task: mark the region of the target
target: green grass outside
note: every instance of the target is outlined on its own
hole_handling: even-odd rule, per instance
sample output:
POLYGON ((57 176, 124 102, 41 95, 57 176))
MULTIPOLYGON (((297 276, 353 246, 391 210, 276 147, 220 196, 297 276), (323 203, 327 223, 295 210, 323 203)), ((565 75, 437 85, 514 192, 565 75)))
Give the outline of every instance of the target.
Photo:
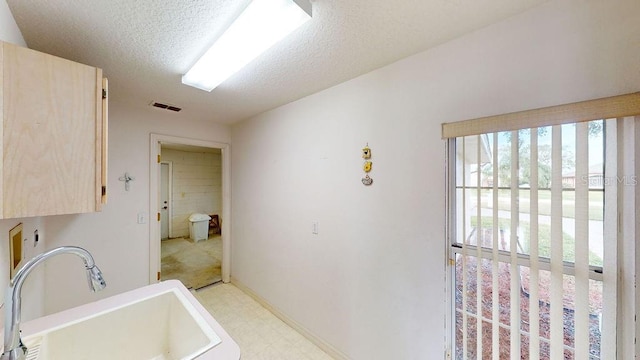
MULTIPOLYGON (((539 257, 550 258, 551 252, 551 229, 550 225, 544 224, 538 224, 538 247, 539 257)), ((575 238, 563 232, 563 260, 569 262, 575 263, 575 238)), ((520 221, 519 225, 523 230, 523 241, 520 243, 525 254, 530 254, 530 222, 520 221)), ((589 261, 590 265, 599 266, 603 266, 603 261, 601 257, 589 250, 589 261)), ((481 217, 481 227, 489 229, 493 228, 493 217, 481 217)), ((510 229, 510 219, 498 218, 498 225, 499 229, 510 229)), ((472 227, 477 227, 477 216, 472 216, 470 222, 472 227)))

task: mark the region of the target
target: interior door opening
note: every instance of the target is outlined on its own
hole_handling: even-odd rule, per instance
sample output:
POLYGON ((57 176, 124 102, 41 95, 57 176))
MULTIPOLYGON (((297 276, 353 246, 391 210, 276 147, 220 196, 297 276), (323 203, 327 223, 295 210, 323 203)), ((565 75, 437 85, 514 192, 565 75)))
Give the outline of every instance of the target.
POLYGON ((221 231, 216 225, 220 219, 222 207, 222 162, 221 149, 169 143, 161 143, 160 200, 158 204, 161 222, 161 280, 178 279, 189 289, 200 289, 221 281, 222 248, 221 231), (169 225, 171 225, 171 234, 169 234, 169 225))
POLYGON ((150 284, 161 280, 176 279, 181 281, 189 288, 198 289, 220 281, 228 282, 230 278, 229 269, 230 212, 228 208, 230 202, 228 189, 229 177, 228 165, 229 161, 228 145, 210 142, 152 134, 150 165, 150 213, 158 213, 158 221, 152 221, 150 228, 150 284))

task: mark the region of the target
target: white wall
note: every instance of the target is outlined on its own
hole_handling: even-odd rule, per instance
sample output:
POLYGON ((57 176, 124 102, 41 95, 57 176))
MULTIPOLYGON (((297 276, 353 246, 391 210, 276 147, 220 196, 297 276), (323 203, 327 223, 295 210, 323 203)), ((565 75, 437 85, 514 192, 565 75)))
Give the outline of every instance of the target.
POLYGON ((167 148, 162 147, 162 161, 171 161, 173 170, 172 193, 172 237, 189 237, 188 217, 193 213, 217 214, 221 217, 222 209, 222 162, 220 153, 181 151, 167 148))
MULTIPOLYGON (((25 261, 42 252, 45 247, 46 236, 41 217, 0 220, 0 299, 4 303, 4 295, 10 278, 9 267, 10 262, 9 245, 9 231, 19 223, 23 223, 24 255, 25 261), (34 246, 34 232, 37 228, 40 240, 37 246, 34 246)), ((44 309, 44 268, 38 268, 33 271, 24 285, 23 292, 23 308, 22 317, 24 321, 42 316, 44 309)), ((0 0, 0 40, 23 46, 26 45, 5 0, 0 0)), ((0 319, 4 320, 4 308, 0 313, 0 319)))
POLYGON ((75 245, 84 247, 91 252, 105 276, 108 286, 102 292, 93 294, 88 291, 84 272, 77 269, 78 264, 64 259, 53 259, 46 264, 46 289, 47 299, 45 310, 47 314, 146 285, 149 281, 149 224, 137 224, 137 214, 143 212, 148 214, 149 198, 149 151, 150 133, 169 134, 182 137, 228 143, 230 139, 228 127, 189 119, 187 109, 178 114, 171 113, 146 106, 111 102, 109 112, 109 126, 108 203, 100 213, 46 217, 45 222, 48 235, 47 246, 75 245), (124 190, 124 183, 118 180, 126 171, 135 178, 128 192, 124 190))
POLYGON ((7 0, 0 0, 0 40, 22 46, 26 47, 26 44, 11 12, 6 1, 7 0))
POLYGON ((445 145, 440 136, 440 123, 640 91, 640 3, 636 0, 597 1, 564 0, 548 2, 527 12, 298 101, 270 111, 232 127, 232 197, 233 225, 232 275, 271 304, 351 359, 439 359, 444 352, 445 274, 445 145), (373 155, 372 187, 363 187, 360 150, 368 141, 373 155), (319 235, 311 235, 311 221, 319 221, 319 235))

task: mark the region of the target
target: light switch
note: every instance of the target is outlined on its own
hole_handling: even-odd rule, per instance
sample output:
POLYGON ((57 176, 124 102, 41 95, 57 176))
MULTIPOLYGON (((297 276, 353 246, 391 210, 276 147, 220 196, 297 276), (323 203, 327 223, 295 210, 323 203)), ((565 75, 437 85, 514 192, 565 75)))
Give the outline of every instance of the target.
POLYGON ((318 229, 319 225, 317 221, 313 221, 315 222, 312 222, 312 234, 316 234, 317 236, 318 232, 318 229))
POLYGON ((139 213, 138 212, 137 219, 137 223, 140 224, 146 224, 147 222, 147 213, 143 212, 139 213))

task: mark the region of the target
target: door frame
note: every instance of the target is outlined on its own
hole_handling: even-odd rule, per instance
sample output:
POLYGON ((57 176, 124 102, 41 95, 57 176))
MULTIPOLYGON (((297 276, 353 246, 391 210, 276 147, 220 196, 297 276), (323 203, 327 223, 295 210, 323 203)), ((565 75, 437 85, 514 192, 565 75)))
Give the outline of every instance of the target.
POLYGON ((149 285, 159 282, 159 273, 161 269, 160 224, 157 220, 158 208, 158 203, 160 196, 160 168, 159 156, 161 152, 161 143, 195 146, 220 149, 222 164, 222 219, 221 223, 222 251, 221 278, 224 283, 228 283, 230 279, 231 243, 231 226, 230 175, 230 147, 229 143, 224 143, 152 133, 150 137, 149 166, 149 212, 151 221, 149 223, 149 285))
MULTIPOLYGON (((173 205, 172 193, 173 187, 172 189, 173 183, 172 185, 173 179, 173 166, 172 161, 167 161, 161 160, 160 164, 168 164, 168 209, 167 213, 168 221, 168 238, 173 238, 172 227, 172 223, 171 219, 173 218, 173 209, 172 211, 173 205)), ((158 184, 160 190, 161 188, 161 181, 158 184)))

